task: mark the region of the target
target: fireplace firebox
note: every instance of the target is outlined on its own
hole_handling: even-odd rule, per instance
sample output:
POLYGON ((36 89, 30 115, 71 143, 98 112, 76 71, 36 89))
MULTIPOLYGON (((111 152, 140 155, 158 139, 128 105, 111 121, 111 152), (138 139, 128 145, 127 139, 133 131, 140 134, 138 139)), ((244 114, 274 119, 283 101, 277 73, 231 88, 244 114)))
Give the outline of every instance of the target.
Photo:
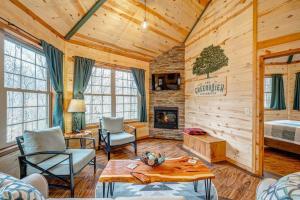
POLYGON ((171 129, 178 129, 178 108, 176 107, 154 107, 154 128, 171 129))

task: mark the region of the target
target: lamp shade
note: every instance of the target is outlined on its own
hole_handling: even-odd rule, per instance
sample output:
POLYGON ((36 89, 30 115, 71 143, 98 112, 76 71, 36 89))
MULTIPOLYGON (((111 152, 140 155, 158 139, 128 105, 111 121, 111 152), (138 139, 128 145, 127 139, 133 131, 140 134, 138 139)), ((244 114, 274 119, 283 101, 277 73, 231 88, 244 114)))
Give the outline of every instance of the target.
POLYGON ((84 112, 86 111, 85 101, 81 99, 72 99, 70 103, 68 108, 68 112, 74 113, 79 112, 77 113, 84 112))

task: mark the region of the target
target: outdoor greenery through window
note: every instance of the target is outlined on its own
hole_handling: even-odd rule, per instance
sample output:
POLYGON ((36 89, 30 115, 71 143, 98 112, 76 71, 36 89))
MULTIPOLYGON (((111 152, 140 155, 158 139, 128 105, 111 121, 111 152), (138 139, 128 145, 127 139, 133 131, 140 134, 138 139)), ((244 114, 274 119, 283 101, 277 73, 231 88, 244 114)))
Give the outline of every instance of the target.
POLYGON ((270 77, 265 77, 264 80, 264 108, 269 109, 270 107, 271 102, 272 86, 272 78, 270 77))
POLYGON ((42 52, 30 46, 7 37, 4 41, 4 89, 6 92, 6 117, 6 143, 14 142, 16 137, 21 135, 26 130, 42 129, 43 128, 49 127, 49 84, 46 61, 42 52))
POLYGON ((131 72, 119 70, 96 67, 94 67, 88 86, 85 92, 86 112, 86 123, 89 124, 98 123, 101 116, 123 117, 127 120, 133 120, 138 119, 138 92, 131 72))

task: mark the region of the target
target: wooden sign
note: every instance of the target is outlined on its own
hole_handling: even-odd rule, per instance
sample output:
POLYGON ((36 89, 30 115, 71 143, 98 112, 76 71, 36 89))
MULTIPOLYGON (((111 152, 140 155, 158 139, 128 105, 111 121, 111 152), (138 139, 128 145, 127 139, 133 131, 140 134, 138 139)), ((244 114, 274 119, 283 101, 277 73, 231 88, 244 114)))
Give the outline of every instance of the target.
POLYGON ((225 77, 220 77, 216 78, 211 78, 203 80, 200 81, 196 86, 194 90, 194 93, 198 96, 225 96, 227 91, 227 78, 225 77))

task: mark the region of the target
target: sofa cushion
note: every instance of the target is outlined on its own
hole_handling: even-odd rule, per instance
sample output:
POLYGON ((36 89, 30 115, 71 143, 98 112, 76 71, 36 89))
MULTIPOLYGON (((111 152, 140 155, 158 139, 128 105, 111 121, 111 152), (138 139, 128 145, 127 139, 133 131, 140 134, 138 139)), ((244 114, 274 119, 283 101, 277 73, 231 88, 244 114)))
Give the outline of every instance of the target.
POLYGON ((124 144, 132 142, 136 141, 135 140, 135 136, 132 134, 131 134, 124 132, 118 132, 120 133, 115 133, 110 135, 110 144, 111 146, 115 146, 124 144))
MULTIPOLYGON (((37 165, 43 169, 47 169, 52 166, 56 164, 59 164, 53 168, 49 170, 52 173, 58 175, 68 175, 70 174, 69 167, 69 163, 68 156, 66 155, 57 155, 42 162, 37 165)), ((95 150, 93 149, 67 149, 66 152, 72 153, 73 157, 73 169, 74 173, 77 173, 87 165, 95 156, 95 150)), ((27 173, 30 174, 36 173, 40 173, 40 170, 37 169, 30 166, 28 166, 27 173)))
MULTIPOLYGON (((25 131, 23 135, 24 141, 24 150, 25 154, 40 152, 45 151, 65 151, 66 147, 64 137, 60 127, 52 127, 54 128, 42 129, 44 130, 29 131, 25 131)), ((44 160, 53 156, 53 155, 48 154, 50 155, 43 155, 31 156, 27 158, 29 160, 34 163, 38 163, 44 160)))
POLYGON ((123 118, 113 117, 103 117, 102 120, 102 126, 103 126, 102 128, 110 132, 111 133, 118 133, 123 131, 123 126, 124 120, 123 118))
POLYGON ((35 188, 29 184, 26 183, 20 180, 16 179, 12 177, 6 177, 10 180, 11 180, 8 184, 8 182, 0 188, 0 199, 11 200, 17 200, 21 199, 32 200, 43 200, 45 199, 43 195, 35 188))
POLYGON ((118 200, 185 200, 185 198, 184 197, 176 196, 160 196, 162 197, 157 196, 155 197, 120 197, 115 199, 118 200))
POLYGON ((281 178, 276 182, 272 184, 269 184, 269 187, 268 187, 260 193, 257 194, 257 200, 264 200, 268 199, 269 200, 288 199, 300 199, 300 186, 299 188, 300 182, 300 171, 296 173, 290 174, 281 178))

